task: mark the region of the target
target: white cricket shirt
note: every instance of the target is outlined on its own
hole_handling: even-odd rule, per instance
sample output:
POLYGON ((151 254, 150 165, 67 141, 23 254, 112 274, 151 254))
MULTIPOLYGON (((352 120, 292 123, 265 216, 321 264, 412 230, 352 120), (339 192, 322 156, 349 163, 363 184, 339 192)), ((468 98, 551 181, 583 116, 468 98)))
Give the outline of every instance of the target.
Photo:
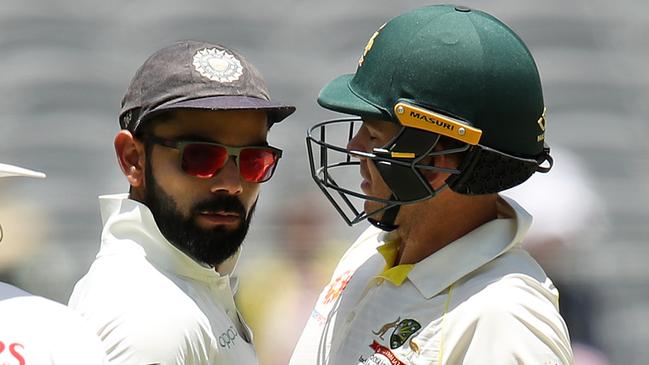
POLYGON ((111 363, 125 365, 162 364, 160 365, 257 364, 250 331, 240 318, 234 302, 229 275, 198 263, 169 243, 160 232, 150 211, 145 205, 127 198, 127 194, 100 196, 101 213, 104 223, 100 250, 89 271, 76 285, 69 304, 90 321, 103 343, 111 363))
POLYGON ((572 364, 572 354, 567 329, 558 312, 558 292, 541 268, 519 245, 531 223, 531 216, 511 200, 502 197, 498 203, 499 219, 488 222, 416 264, 394 266, 399 244, 394 234, 387 234, 373 227, 366 230, 344 255, 336 269, 330 283, 322 292, 292 356, 290 365, 330 364, 397 365, 405 364, 422 365, 517 365, 521 364, 556 365, 572 364))
POLYGON ((33 295, 11 285, 0 282, 0 365, 94 365, 107 364, 102 345, 92 329, 79 315, 63 305, 41 297, 33 295))

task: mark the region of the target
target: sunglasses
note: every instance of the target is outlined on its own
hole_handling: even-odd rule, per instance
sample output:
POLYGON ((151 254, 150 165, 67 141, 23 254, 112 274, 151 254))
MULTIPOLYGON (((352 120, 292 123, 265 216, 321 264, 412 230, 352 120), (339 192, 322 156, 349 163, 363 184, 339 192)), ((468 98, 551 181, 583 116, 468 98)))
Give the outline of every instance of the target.
POLYGON ((146 135, 146 140, 163 146, 180 150, 181 158, 181 168, 188 175, 206 179, 213 177, 223 168, 231 156, 235 157, 235 162, 239 169, 241 177, 247 182, 260 183, 267 181, 273 176, 278 161, 282 155, 282 150, 269 146, 255 146, 233 147, 211 142, 187 141, 166 139, 150 135, 146 135))

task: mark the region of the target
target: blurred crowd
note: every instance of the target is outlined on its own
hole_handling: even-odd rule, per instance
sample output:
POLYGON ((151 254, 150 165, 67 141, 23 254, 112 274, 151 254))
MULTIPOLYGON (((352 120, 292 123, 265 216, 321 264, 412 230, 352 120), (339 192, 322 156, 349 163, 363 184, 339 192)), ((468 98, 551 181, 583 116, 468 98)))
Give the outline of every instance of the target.
MULTIPOLYGON (((276 98, 295 102, 299 109, 293 120, 274 129, 273 143, 286 150, 276 178, 265 191, 238 268, 240 286, 237 300, 252 328, 262 364, 285 364, 322 286, 329 280, 335 264, 357 233, 345 227, 308 177, 303 139, 305 128, 326 115, 314 102, 320 87, 331 77, 350 70, 375 27, 403 10, 428 4, 419 0, 304 3, 295 0, 275 1, 216 2, 205 0, 182 2, 119 1, 100 3, 73 0, 41 1, 8 0, 0 4, 0 65, 2 69, 0 150, 3 160, 48 171, 48 180, 17 185, 0 181, 0 220, 5 230, 0 246, 0 279, 61 302, 68 298, 74 282, 84 274, 97 251, 100 222, 96 195, 124 190, 127 186, 116 166, 110 141, 117 129, 116 117, 120 98, 136 65, 153 50, 177 39, 200 38, 232 45, 246 53, 262 69, 276 98), (300 186, 300 192, 286 187, 300 186)), ((561 290, 560 306, 572 338, 577 365, 646 364, 648 330, 641 325, 649 313, 645 288, 649 285, 647 211, 649 192, 647 125, 649 77, 644 63, 649 53, 646 43, 649 3, 640 0, 551 2, 483 1, 468 0, 464 4, 493 12, 517 28, 537 57, 544 84, 556 163, 550 175, 536 175, 518 190, 509 191, 534 217, 531 236, 525 244, 561 290)))

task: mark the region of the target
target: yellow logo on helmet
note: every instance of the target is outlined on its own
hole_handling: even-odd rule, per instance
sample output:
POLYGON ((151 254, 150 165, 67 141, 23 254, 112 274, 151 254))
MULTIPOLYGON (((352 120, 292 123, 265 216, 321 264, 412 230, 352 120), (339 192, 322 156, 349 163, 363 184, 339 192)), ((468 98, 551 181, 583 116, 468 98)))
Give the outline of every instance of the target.
POLYGON ((385 23, 373 34, 366 45, 364 49, 364 51, 358 62, 359 66, 360 67, 361 67, 364 61, 365 57, 372 47, 374 43, 375 38, 379 35, 379 33, 387 23, 385 23))
POLYGON ((537 136, 537 142, 542 142, 545 138, 546 120, 546 109, 545 107, 541 116, 537 121, 537 123, 543 133, 537 136))

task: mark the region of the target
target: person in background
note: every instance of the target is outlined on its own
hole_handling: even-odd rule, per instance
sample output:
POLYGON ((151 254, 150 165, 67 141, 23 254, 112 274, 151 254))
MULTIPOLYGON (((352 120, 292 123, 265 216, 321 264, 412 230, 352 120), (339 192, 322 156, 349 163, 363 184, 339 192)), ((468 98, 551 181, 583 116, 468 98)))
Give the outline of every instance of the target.
POLYGON ((574 279, 574 274, 569 272, 575 255, 581 250, 593 249, 592 242, 605 233, 608 222, 605 209, 593 186, 593 178, 579 156, 569 150, 553 146, 553 153, 557 161, 549 173, 532 176, 526 183, 505 191, 503 195, 510 197, 525 206, 535 219, 522 245, 552 277, 555 285, 561 292, 559 308, 569 330, 575 365, 611 365, 598 338, 596 329, 599 316, 600 288, 594 283, 574 279), (553 192, 551 199, 537 192, 543 190, 553 192))
MULTIPOLYGON (((70 309, 63 305, 42 297, 34 295, 7 283, 0 282, 0 364, 79 365, 92 365, 107 364, 103 347, 88 323, 70 309)), ((0 163, 0 178, 15 176, 38 178, 44 178, 45 174, 8 164, 0 163)), ((4 232, 0 223, 0 256, 2 252, 2 241, 10 237, 10 232, 4 232)), ((25 222, 25 224, 38 224, 38 222, 25 222)))
POLYGON ((310 192, 295 195, 283 202, 273 220, 278 236, 274 241, 278 243, 264 252, 256 251, 253 259, 242 261, 237 270, 241 278, 240 288, 236 297, 236 301, 254 333, 255 343, 260 362, 265 365, 287 365, 302 329, 311 313, 311 307, 323 285, 327 283, 338 258, 344 251, 340 241, 335 239, 327 229, 332 224, 330 216, 326 214, 323 198, 310 192))

